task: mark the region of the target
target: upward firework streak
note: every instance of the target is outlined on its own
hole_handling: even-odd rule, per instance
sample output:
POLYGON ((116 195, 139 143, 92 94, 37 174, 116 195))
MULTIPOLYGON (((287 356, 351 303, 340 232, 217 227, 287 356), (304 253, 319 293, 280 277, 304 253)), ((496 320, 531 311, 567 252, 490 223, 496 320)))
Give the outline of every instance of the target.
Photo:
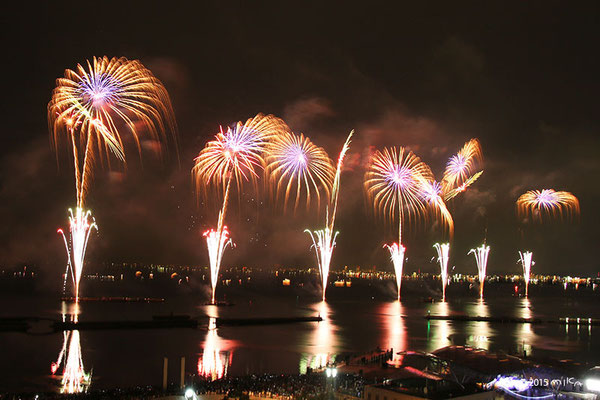
POLYGON ((398 300, 400 300, 400 295, 402 279, 403 271, 403 266, 405 250, 406 250, 404 246, 397 243, 392 243, 391 245, 385 244, 384 247, 388 249, 390 253, 390 257, 392 261, 394 269, 397 285, 398 300))
POLYGON ((224 225, 232 179, 240 192, 243 180, 256 182, 258 175, 256 171, 264 165, 263 155, 266 144, 286 129, 283 121, 270 115, 266 116, 260 114, 255 117, 247 120, 246 123, 239 122, 233 127, 229 127, 226 132, 222 130, 204 148, 196 159, 192 172, 195 178, 197 188, 202 187, 205 191, 208 186, 213 185, 223 188, 224 193, 222 206, 218 218, 217 229, 205 232, 209 254, 211 274, 212 296, 212 303, 215 304, 215 293, 221 261, 225 247, 231 243, 227 229, 224 225))
POLYGON ((527 251, 523 253, 519 251, 520 261, 522 265, 523 269, 523 273, 525 282, 525 296, 528 297, 528 287, 530 279, 531 266, 535 264, 532 259, 532 252, 527 251))
POLYGON ((335 219, 337 210, 338 199, 342 167, 344 158, 349 148, 350 142, 354 131, 351 131, 346 140, 340 153, 338 158, 337 167, 332 189, 332 194, 330 203, 331 207, 331 212, 328 204, 326 219, 326 225, 325 229, 312 232, 308 229, 304 230, 311 236, 315 250, 322 282, 322 300, 325 301, 325 296, 329 271, 333 250, 335 246, 335 242, 338 232, 334 232, 335 219))
POLYGON ((468 254, 473 253, 476 261, 477 266, 480 285, 480 298, 483 299, 483 292, 487 266, 488 256, 490 249, 490 247, 484 244, 476 249, 471 249, 468 254))
POLYGON ((391 245, 386 245, 390 252, 396 275, 398 294, 399 300, 405 248, 402 244, 402 232, 403 220, 406 212, 410 220, 422 215, 425 211, 426 207, 423 196, 423 183, 433 181, 433 176, 428 166, 424 163, 414 153, 406 151, 402 146, 399 151, 395 148, 386 149, 382 152, 376 151, 369 163, 368 169, 365 175, 365 188, 368 198, 372 201, 377 214, 384 215, 386 219, 393 220, 398 214, 398 242, 391 245))
POLYGON ((121 162, 125 162, 125 151, 119 126, 123 126, 133 137, 139 151, 141 151, 139 126, 149 131, 152 139, 159 140, 164 139, 164 132, 166 125, 175 133, 175 126, 172 108, 166 89, 158 79, 138 61, 132 61, 122 58, 94 57, 92 62, 87 61, 87 68, 79 64, 75 71, 66 69, 64 77, 57 79, 55 88, 48 106, 48 123, 57 150, 62 136, 66 132, 69 144, 73 153, 77 204, 75 215, 71 212, 70 222, 71 238, 71 252, 65 237, 67 245, 68 263, 74 275, 76 301, 78 298, 78 287, 90 230, 96 224, 89 224, 90 212, 84 209, 85 198, 91 176, 95 157, 99 156, 101 160, 111 153, 121 162))
MULTIPOLYGON (((91 225, 89 221, 91 214, 90 210, 84 213, 81 208, 77 208, 74 216, 73 211, 69 208, 70 218, 69 216, 70 225, 71 247, 69 244, 63 230, 59 228, 57 232, 62 235, 68 257, 67 272, 70 270, 76 294, 76 303, 78 300, 79 286, 84 264, 84 259, 90 234, 93 228, 97 229, 97 225, 93 219, 91 225)), ((65 273, 65 282, 69 274, 65 273)))
POLYGON ((442 244, 437 243, 433 246, 436 250, 438 255, 438 261, 440 265, 441 273, 442 284, 443 294, 443 301, 445 301, 445 296, 446 288, 448 281, 448 275, 447 270, 449 258, 449 254, 450 244, 446 243, 442 244))
POLYGON ((233 246, 232 241, 229 237, 229 233, 226 226, 224 226, 220 234, 216 231, 211 229, 202 234, 206 237, 209 254, 210 268, 211 274, 210 274, 212 290, 212 303, 215 304, 215 296, 218 279, 218 275, 223 254, 227 245, 233 246))

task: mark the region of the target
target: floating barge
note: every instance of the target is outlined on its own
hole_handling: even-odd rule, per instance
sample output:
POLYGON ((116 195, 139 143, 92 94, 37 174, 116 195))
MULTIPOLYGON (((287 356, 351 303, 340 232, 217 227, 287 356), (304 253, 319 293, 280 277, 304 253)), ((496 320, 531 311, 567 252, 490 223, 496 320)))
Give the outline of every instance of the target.
POLYGON ((315 317, 285 317, 263 318, 216 318, 216 327, 225 326, 237 326, 260 325, 287 324, 291 323, 310 322, 318 322, 322 321, 322 317, 319 316, 315 317))
MULTIPOLYGON (((161 303, 166 300, 163 298, 135 297, 118 297, 81 297, 77 300, 80 302, 127 302, 125 303, 133 302, 156 303, 161 303)), ((61 301, 69 302, 74 303, 77 299, 74 297, 61 297, 61 301)))

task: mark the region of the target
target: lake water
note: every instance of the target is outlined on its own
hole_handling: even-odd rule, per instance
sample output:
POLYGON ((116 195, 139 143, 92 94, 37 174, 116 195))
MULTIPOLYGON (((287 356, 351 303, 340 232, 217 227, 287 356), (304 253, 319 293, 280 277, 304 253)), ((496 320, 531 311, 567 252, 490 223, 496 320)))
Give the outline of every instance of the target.
MULTIPOLYGON (((582 295, 548 289, 547 293, 534 290, 529 299, 512 296, 509 289, 490 287, 483 302, 470 293, 459 295, 450 292, 448 302, 427 303, 410 294, 410 287, 400 303, 387 296, 377 296, 357 288, 333 290, 326 303, 318 301, 318 297, 279 290, 273 292, 257 290, 250 293, 232 290, 225 293, 235 306, 219 307, 204 305, 198 296, 176 296, 161 303, 81 303, 79 320, 149 319, 154 315, 172 312, 200 317, 234 317, 323 316, 323 322, 262 326, 253 326, 189 329, 88 331, 46 334, 0 333, 0 391, 57 391, 67 383, 61 381, 63 374, 80 381, 77 374, 91 373, 91 388, 131 387, 138 385, 160 385, 162 381, 163 357, 169 357, 169 381, 178 383, 181 357, 185 357, 186 374, 214 377, 255 373, 305 373, 307 369, 322 366, 342 352, 366 352, 376 347, 429 351, 452 344, 463 344, 490 350, 503 350, 540 358, 548 357, 600 362, 600 327, 567 326, 554 323, 528 324, 426 320, 424 315, 449 315, 506 316, 557 320, 560 316, 600 318, 599 295, 589 287, 582 295), (52 363, 56 363, 56 376, 51 373, 52 363)), ((55 296, 39 297, 14 296, 1 299, 2 317, 29 315, 60 319, 62 313, 72 313, 74 305, 61 303, 55 296)))

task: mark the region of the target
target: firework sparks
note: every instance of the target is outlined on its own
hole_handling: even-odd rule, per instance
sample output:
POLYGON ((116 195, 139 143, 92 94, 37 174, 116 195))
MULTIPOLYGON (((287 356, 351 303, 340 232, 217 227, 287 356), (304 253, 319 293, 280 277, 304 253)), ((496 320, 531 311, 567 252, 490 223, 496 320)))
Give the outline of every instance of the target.
POLYGON ((523 269, 523 273, 525 282, 525 296, 528 297, 528 287, 530 279, 531 267, 536 264, 532 259, 532 252, 528 251, 523 253, 519 251, 520 261, 522 265, 523 269))
POLYGON ((580 209, 578 200, 574 195, 569 192, 561 191, 555 191, 552 189, 544 189, 542 190, 535 190, 529 191, 519 197, 516 203, 518 212, 521 217, 526 217, 531 215, 534 220, 542 221, 544 217, 563 217, 563 215, 572 216, 578 215, 580 209))
POLYGON ((471 249, 468 254, 473 253, 475 258, 478 270, 478 274, 480 285, 480 298, 483 299, 483 293, 484 285, 486 274, 488 258, 490 247, 484 244, 481 245, 481 246, 475 249, 471 249))
POLYGON ((426 207, 422 200, 422 182, 434 180, 430 169, 418 156, 402 147, 399 150, 395 148, 387 149, 382 152, 376 151, 370 161, 365 177, 365 189, 368 197, 374 205, 375 212, 387 219, 392 220, 398 215, 399 231, 399 243, 402 244, 402 227, 405 214, 408 214, 409 221, 423 214, 426 207))
POLYGON ((329 189, 332 185, 335 171, 332 163, 323 148, 315 146, 308 138, 301 134, 300 136, 287 132, 280 135, 268 146, 266 175, 270 177, 270 182, 274 185, 277 196, 284 191, 284 209, 286 208, 291 192, 295 190, 295 198, 294 211, 297 207, 302 193, 306 193, 307 205, 309 208, 312 192, 316 197, 319 205, 321 198, 320 188, 329 196, 329 189))
POLYGON ((442 185, 435 181, 423 181, 421 184, 421 195, 427 204, 429 204, 433 212, 441 216, 442 224, 447 227, 449 234, 451 240, 454 232, 454 225, 453 218, 447 207, 442 195, 442 185))
POLYGON ((321 279, 322 287, 322 299, 325 300, 325 296, 330 264, 334 248, 336 244, 336 239, 339 232, 332 233, 329 229, 329 227, 324 228, 326 229, 314 231, 314 233, 308 229, 304 231, 310 235, 312 240, 315 251, 321 279))
POLYGON ((394 243, 390 245, 384 245, 385 248, 388 248, 393 265, 397 284, 397 288, 398 300, 400 300, 400 296, 402 279, 404 258, 405 251, 405 247, 398 243, 394 243))
POLYGON ((218 232, 212 229, 204 232, 203 236, 206 238, 209 254, 211 276, 210 274, 212 290, 212 303, 215 303, 215 295, 218 278, 219 268, 224 251, 227 246, 233 246, 233 244, 226 226, 224 226, 219 236, 218 232))
POLYGON ((264 166, 264 153, 267 143, 287 129, 283 121, 271 115, 259 114, 243 123, 239 122, 225 131, 221 129, 214 139, 208 143, 195 160, 195 164, 192 170, 198 192, 201 187, 206 194, 208 186, 214 186, 224 190, 223 203, 218 217, 217 230, 210 230, 206 233, 211 272, 211 283, 213 287, 212 302, 215 302, 215 289, 223 253, 226 246, 232 243, 224 223, 226 214, 231 184, 233 179, 240 193, 243 181, 251 181, 255 182, 259 175, 257 171, 264 166))
MULTIPOLYGON (((390 252, 396 273, 398 295, 400 299, 401 276, 405 249, 402 245, 402 231, 404 216, 408 215, 409 221, 423 215, 426 210, 426 204, 424 200, 424 183, 433 182, 433 176, 429 167, 413 153, 407 151, 401 146, 399 150, 395 148, 387 149, 382 152, 376 151, 371 159, 366 173, 364 186, 368 198, 373 204, 376 214, 383 216, 387 220, 394 220, 397 214, 398 220, 398 242, 387 246, 390 252)), ((434 185, 430 189, 435 190, 434 185)))
POLYGON ((133 136, 139 151, 141 151, 140 138, 142 131, 149 132, 152 139, 165 140, 165 131, 168 127, 174 134, 175 130, 174 115, 168 94, 162 83, 146 68, 139 61, 122 58, 94 57, 92 62, 87 61, 87 69, 79 64, 75 71, 67 69, 63 78, 59 78, 48 106, 48 116, 49 126, 57 150, 62 136, 66 132, 74 157, 77 197, 77 207, 83 207, 86 192, 91 172, 91 165, 97 152, 101 158, 103 153, 112 152, 120 161, 125 161, 122 132, 123 126, 133 136), (82 152, 83 159, 79 160, 82 152))
POLYGON ((446 287, 448 282, 448 272, 447 268, 448 268, 449 255, 450 243, 445 243, 441 244, 437 243, 432 246, 436 249, 438 256, 438 261, 440 265, 442 284, 442 291, 443 295, 442 297, 442 301, 446 301, 445 300, 446 287))
MULTIPOLYGON (((77 208, 74 215, 73 210, 69 208, 70 234, 71 241, 70 245, 62 229, 58 229, 58 233, 62 235, 64 242, 68 258, 67 265, 67 271, 70 271, 74 286, 76 303, 79 298, 79 286, 83 269, 86 250, 90 235, 93 229, 98 229, 94 219, 91 216, 91 211, 84 212, 81 208, 77 208), (90 217, 92 222, 90 224, 90 217)), ((65 281, 66 281, 68 273, 65 273, 65 281)))
POLYGON ((330 265, 336 238, 339 232, 334 232, 335 221, 337 210, 338 199, 343 162, 351 141, 354 131, 351 131, 344 144, 338 158, 337 166, 332 188, 330 203, 327 208, 326 221, 326 225, 325 229, 312 232, 308 229, 304 231, 310 234, 313 243, 312 247, 314 247, 322 281, 322 300, 325 301, 325 296, 330 265))
POLYGON ((122 58, 94 57, 92 62, 88 61, 87 68, 79 64, 75 71, 67 69, 63 78, 57 79, 55 88, 48 106, 48 119, 49 127, 57 152, 62 137, 65 133, 73 154, 77 205, 75 215, 70 211, 71 248, 70 248, 62 230, 58 230, 63 236, 75 285, 75 296, 78 301, 78 291, 85 253, 91 229, 96 227, 95 223, 89 224, 90 212, 84 210, 85 199, 92 173, 92 167, 97 156, 102 160, 104 154, 107 159, 110 152, 120 161, 125 162, 125 151, 122 130, 130 132, 133 137, 139 151, 141 152, 140 138, 142 131, 149 132, 152 139, 161 140, 165 138, 165 131, 167 127, 175 134, 175 125, 173 112, 167 91, 159 80, 138 61, 132 61, 122 58))
POLYGON ((477 139, 470 139, 458 153, 450 158, 446 166, 442 182, 446 192, 453 188, 463 186, 473 175, 477 167, 482 161, 482 154, 480 144, 477 139))

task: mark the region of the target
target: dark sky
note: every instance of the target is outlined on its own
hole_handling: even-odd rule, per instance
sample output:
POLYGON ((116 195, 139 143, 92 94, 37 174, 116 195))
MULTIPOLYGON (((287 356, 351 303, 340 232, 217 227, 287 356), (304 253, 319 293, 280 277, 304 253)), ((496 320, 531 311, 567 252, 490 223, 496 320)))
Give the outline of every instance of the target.
MULTIPOLYGON (((56 78, 92 56, 121 56, 142 61, 165 84, 172 98, 179 130, 179 164, 173 146, 166 151, 170 158, 160 163, 153 154, 129 157, 128 169, 97 169, 87 201, 101 229, 90 239, 90 261, 128 261, 207 265, 207 254, 201 232, 216 222, 216 205, 196 205, 190 175, 193 158, 221 126, 264 112, 281 116, 296 133, 303 132, 335 157, 350 129, 356 130, 342 182, 337 228, 341 231, 331 267, 376 265, 381 269, 392 269, 382 243, 393 241, 393 232, 370 215, 361 188, 368 149, 401 144, 415 151, 440 178, 446 160, 473 136, 480 138, 485 156, 484 174, 471 190, 448 204, 457 224, 450 262, 458 272, 476 273, 473 257, 465 254, 485 238, 491 246, 488 273, 519 272, 517 249, 534 249, 535 272, 596 276, 600 269, 597 256, 600 159, 598 51, 600 17, 598 2, 427 2, 426 6, 399 6, 394 2, 381 3, 321 2, 244 2, 204 2, 191 8, 188 2, 26 2, 3 11, 4 98, 0 168, 0 267, 31 263, 60 276, 66 255, 55 228, 66 225, 66 209, 74 204, 74 179, 67 149, 56 156, 50 144, 45 111, 56 78), (582 202, 579 222, 519 226, 513 203, 523 191, 544 188, 572 191, 582 202)), ((305 227, 320 228, 324 215, 316 210, 284 215, 265 195, 248 190, 232 199, 228 220, 237 248, 226 252, 224 265, 273 266, 313 266, 315 262, 305 227)), ((427 225, 406 229, 407 270, 437 271, 432 245, 443 237, 439 227, 427 225)))

